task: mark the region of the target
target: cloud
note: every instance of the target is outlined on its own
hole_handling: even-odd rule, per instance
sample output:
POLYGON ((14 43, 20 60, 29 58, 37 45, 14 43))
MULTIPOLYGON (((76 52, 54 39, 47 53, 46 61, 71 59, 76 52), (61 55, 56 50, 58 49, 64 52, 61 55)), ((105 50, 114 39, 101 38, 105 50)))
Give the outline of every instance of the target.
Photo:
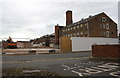
POLYGON ((117 2, 73 2, 72 0, 68 2, 43 2, 39 0, 20 0, 21 1, 16 0, 12 0, 10 1, 6 0, 2 2, 2 5, 0 5, 2 8, 2 14, 0 11, 0 16, 2 16, 0 20, 3 22, 1 24, 0 22, 0 27, 3 29, 0 29, 1 32, 2 30, 2 34, 0 34, 1 37, 6 37, 10 36, 18 38, 24 37, 24 38, 28 37, 29 38, 36 38, 49 33, 53 33, 54 31, 54 26, 57 24, 62 25, 64 26, 66 21, 65 20, 65 12, 70 9, 71 10, 73 11, 73 22, 78 21, 82 18, 85 18, 89 16, 90 15, 94 15, 103 12, 107 13, 115 22, 118 22, 117 11, 118 7, 117 6, 117 2))
POLYGON ((118 7, 118 28, 120 34, 120 2, 119 0, 118 7))

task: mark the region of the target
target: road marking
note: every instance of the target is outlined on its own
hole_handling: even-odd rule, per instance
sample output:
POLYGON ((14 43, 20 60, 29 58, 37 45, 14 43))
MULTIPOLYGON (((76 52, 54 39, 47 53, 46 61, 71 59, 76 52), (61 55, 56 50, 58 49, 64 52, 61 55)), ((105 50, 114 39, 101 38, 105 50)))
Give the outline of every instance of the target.
MULTIPOLYGON (((81 66, 81 64, 73 64, 73 66, 70 65, 69 67, 68 65, 62 65, 63 67, 66 67, 66 70, 65 71, 70 71, 72 72, 79 75, 79 76, 85 76, 85 75, 94 75, 94 74, 99 74, 99 73, 102 73, 107 71, 110 71, 108 72, 109 75, 111 75, 111 76, 118 76, 119 75, 118 72, 120 72, 119 70, 118 72, 113 72, 111 70, 117 69, 119 67, 118 63, 111 63, 111 62, 110 63, 105 63, 105 64, 97 65, 97 66, 93 66, 93 67, 84 67, 84 68, 79 68, 79 66, 81 66), (68 67, 70 70, 68 70, 68 67), (76 67, 76 66, 78 66, 76 67), (76 68, 78 68, 76 69, 76 68), (72 69, 71 69, 72 68, 72 69), (77 71, 78 70, 78 71, 77 71), (79 71, 80 70, 80 71, 79 71), (110 72, 110 73, 109 73, 110 72)), ((82 65, 87 64, 87 63, 82 64, 82 65)))
POLYGON ((101 73, 102 71, 95 69, 89 68, 85 68, 85 71, 90 74, 92 74, 101 73))
POLYGON ((120 71, 116 71, 118 72, 111 72, 110 75, 119 77, 119 73, 120 71))
POLYGON ((71 60, 84 58, 93 58, 91 56, 89 57, 82 57, 70 58, 63 58, 51 59, 41 60, 37 60, 25 61, 4 61, 0 62, 1 63, 26 63, 35 62, 39 62, 52 61, 56 61, 67 60, 71 60))
POLYGON ((71 72, 78 74, 79 76, 83 76, 82 73, 72 70, 71 72))

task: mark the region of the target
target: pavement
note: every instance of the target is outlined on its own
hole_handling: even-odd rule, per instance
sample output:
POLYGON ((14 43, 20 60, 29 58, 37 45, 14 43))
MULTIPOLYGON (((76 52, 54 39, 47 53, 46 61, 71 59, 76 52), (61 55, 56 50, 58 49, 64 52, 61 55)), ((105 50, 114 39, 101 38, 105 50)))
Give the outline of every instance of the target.
POLYGON ((90 52, 80 52, 78 53, 69 53, 53 54, 43 54, 27 55, 14 56, 12 55, 8 56, 4 55, 2 57, 2 69, 11 68, 30 68, 38 70, 45 70, 50 72, 54 72, 59 74, 63 76, 74 76, 78 77, 81 76, 79 77, 90 76, 97 76, 104 77, 102 76, 108 77, 106 76, 115 78, 118 77, 120 75, 119 66, 120 66, 118 62, 111 60, 113 61, 109 60, 110 61, 104 60, 93 60, 91 59, 92 53, 90 52))
MULTIPOLYGON (((48 54, 49 52, 49 50, 55 50, 57 52, 61 51, 59 49, 47 48, 33 48, 31 49, 6 49, 0 50, 0 55, 2 55, 2 53, 6 55, 30 55, 29 51, 36 51, 35 54, 48 54)), ((32 52, 31 54, 33 54, 32 52)))

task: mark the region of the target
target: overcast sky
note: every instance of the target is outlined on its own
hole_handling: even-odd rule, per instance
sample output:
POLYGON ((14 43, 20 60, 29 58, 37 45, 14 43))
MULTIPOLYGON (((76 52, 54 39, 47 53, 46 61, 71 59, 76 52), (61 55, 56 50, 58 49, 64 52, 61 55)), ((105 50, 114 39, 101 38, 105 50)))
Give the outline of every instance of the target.
POLYGON ((89 16, 90 15, 94 15, 99 13, 104 12, 118 24, 118 2, 96 2, 98 1, 90 2, 74 2, 73 0, 69 1, 68 0, 65 2, 62 0, 58 2, 59 1, 54 2, 56 1, 47 2, 47 1, 42 2, 41 0, 4 0, 0 2, 0 23, 0 37, 3 38, 8 38, 8 36, 11 36, 13 38, 29 38, 33 39, 34 38, 38 38, 43 35, 48 34, 54 33, 54 26, 57 24, 65 26, 66 21, 65 19, 65 15, 67 10, 72 10, 73 12, 73 22, 77 22, 78 21, 82 19, 80 18, 85 18, 89 16))

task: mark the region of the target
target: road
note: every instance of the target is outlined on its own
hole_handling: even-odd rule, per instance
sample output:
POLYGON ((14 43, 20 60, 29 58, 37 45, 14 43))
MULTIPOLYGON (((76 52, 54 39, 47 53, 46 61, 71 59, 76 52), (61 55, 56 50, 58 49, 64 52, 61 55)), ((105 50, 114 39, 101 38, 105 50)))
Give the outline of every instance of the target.
POLYGON ((115 77, 118 76, 118 72, 119 72, 118 69, 118 65, 119 67, 118 63, 114 62, 106 61, 96 61, 90 60, 90 59, 92 55, 92 53, 90 52, 82 52, 80 53, 71 53, 55 54, 48 54, 26 55, 14 56, 16 55, 11 56, 13 55, 2 56, 2 66, 3 70, 5 68, 31 68, 39 70, 46 70, 50 72, 54 72, 58 73, 63 76, 111 76, 115 77))

